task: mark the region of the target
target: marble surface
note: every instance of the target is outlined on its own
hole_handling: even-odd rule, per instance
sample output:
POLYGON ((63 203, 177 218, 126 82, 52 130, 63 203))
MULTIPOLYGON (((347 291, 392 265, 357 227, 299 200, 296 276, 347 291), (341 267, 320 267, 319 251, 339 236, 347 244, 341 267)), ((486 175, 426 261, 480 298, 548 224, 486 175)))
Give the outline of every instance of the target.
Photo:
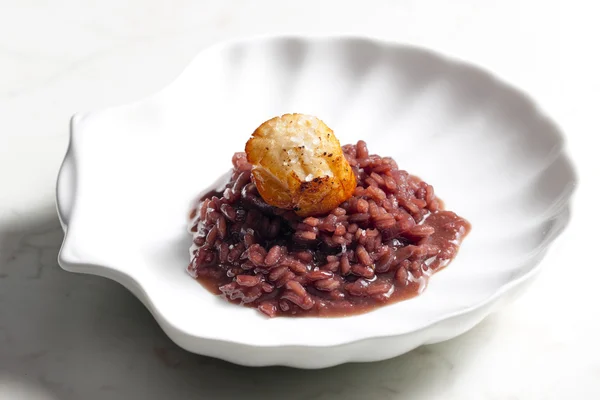
POLYGON ((596 39, 600 34, 593 2, 576 1, 376 1, 368 2, 322 1, 282 2, 129 0, 84 1, 58 0, 53 2, 0 0, 0 399, 162 399, 166 398, 249 399, 592 399, 600 399, 600 324, 598 317, 600 268, 593 251, 600 221, 597 214, 599 122, 597 116, 600 62, 596 39), (345 365, 317 372, 282 368, 250 369, 187 353, 174 345, 161 331, 143 306, 119 285, 101 278, 64 273, 55 262, 62 234, 54 209, 54 180, 67 143, 68 119, 72 113, 128 102, 155 91, 173 79, 200 49, 222 39, 259 33, 292 31, 364 33, 427 46, 482 65, 528 91, 563 126, 581 182, 575 198, 572 224, 543 261, 545 269, 525 295, 466 334, 448 342, 422 347, 401 357, 378 363, 345 365))

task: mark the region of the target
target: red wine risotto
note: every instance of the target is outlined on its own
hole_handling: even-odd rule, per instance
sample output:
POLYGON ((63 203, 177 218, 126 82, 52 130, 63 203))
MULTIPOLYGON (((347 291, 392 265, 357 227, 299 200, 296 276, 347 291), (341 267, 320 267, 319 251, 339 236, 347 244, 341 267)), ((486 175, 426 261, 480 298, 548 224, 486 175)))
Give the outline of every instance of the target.
POLYGON ((208 289, 232 302, 256 308, 267 316, 344 316, 366 312, 381 306, 416 296, 425 289, 429 276, 447 266, 457 253, 460 243, 470 230, 469 222, 454 213, 443 209, 442 202, 436 197, 432 186, 400 169, 392 158, 369 154, 365 141, 360 141, 355 145, 342 146, 343 154, 356 178, 356 187, 349 198, 327 213, 301 217, 293 210, 274 207, 265 202, 258 191, 251 172, 253 167, 244 153, 234 153, 231 177, 224 190, 210 193, 203 197, 190 216, 190 231, 193 235, 192 258, 187 271, 208 289))

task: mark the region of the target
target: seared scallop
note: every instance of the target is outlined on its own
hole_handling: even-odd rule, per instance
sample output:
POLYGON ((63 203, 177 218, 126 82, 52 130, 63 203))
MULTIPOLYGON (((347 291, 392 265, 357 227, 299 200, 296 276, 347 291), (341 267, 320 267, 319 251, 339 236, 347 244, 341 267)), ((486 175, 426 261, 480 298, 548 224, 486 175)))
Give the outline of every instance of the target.
POLYGON ((252 177, 262 198, 269 204, 276 207, 293 210, 300 216, 318 215, 329 212, 351 196, 356 186, 356 178, 342 151, 340 144, 333 132, 325 123, 316 117, 302 114, 286 114, 266 121, 256 129, 246 144, 245 149, 248 161, 252 164, 252 177))

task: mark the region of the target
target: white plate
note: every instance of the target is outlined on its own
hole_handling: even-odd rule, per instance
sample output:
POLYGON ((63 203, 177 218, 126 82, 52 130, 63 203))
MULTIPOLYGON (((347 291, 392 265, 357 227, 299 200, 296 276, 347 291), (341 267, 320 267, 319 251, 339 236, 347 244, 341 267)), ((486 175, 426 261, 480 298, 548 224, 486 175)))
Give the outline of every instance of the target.
POLYGON ((144 302, 172 340, 187 350, 249 366, 280 365, 318 369, 350 361, 376 361, 396 356, 423 344, 451 339, 473 327, 500 302, 511 299, 536 272, 547 247, 566 226, 569 215, 568 201, 576 183, 573 168, 563 150, 563 139, 557 127, 524 94, 475 67, 425 50, 371 39, 351 37, 264 37, 226 43, 204 50, 175 82, 154 96, 129 105, 74 116, 72 123, 71 142, 58 178, 57 203, 66 234, 58 261, 65 270, 104 276, 123 284, 144 302), (265 318, 256 310, 232 305, 208 292, 185 273, 191 239, 186 232, 186 219, 191 200, 230 167, 232 152, 241 150, 250 134, 261 122, 285 112, 312 113, 327 122, 343 144, 365 139, 373 153, 393 156, 401 167, 431 183, 449 208, 472 222, 472 229, 453 264, 433 277, 427 290, 419 297, 362 315, 343 318, 265 318))

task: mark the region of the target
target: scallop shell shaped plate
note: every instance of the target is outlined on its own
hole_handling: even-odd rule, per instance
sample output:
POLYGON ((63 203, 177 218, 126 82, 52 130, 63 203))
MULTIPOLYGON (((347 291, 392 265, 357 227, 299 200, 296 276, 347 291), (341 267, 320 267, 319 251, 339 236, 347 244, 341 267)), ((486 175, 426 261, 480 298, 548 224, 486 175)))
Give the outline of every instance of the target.
POLYGON ((186 350, 250 366, 283 365, 305 368, 321 368, 347 362, 364 362, 392 358, 424 344, 448 340, 472 328, 496 307, 517 295, 536 273, 547 248, 569 222, 569 198, 575 186, 575 173, 563 149, 563 138, 558 128, 526 95, 480 69, 424 49, 359 37, 260 37, 224 43, 203 51, 173 83, 155 95, 135 103, 73 116, 70 146, 59 174, 56 200, 66 234, 58 262, 67 271, 100 275, 121 283, 145 304, 171 339, 186 350), (366 314, 342 318, 266 318, 254 309, 232 305, 205 290, 186 273, 191 239, 185 230, 191 202, 230 167, 231 153, 242 150, 250 134, 263 121, 289 111, 317 115, 331 127, 343 144, 365 139, 372 153, 395 157, 400 167, 432 184, 449 209, 470 220, 473 228, 451 266, 433 276, 426 291, 414 299, 386 306, 366 314))

